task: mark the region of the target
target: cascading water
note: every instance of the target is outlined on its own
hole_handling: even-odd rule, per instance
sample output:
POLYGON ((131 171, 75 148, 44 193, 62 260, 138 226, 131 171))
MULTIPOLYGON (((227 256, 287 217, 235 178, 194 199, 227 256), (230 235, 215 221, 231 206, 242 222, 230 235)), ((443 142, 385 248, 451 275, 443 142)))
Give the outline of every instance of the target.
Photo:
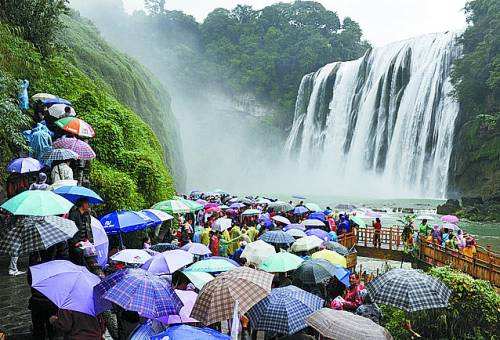
POLYGON ((453 61, 461 54, 461 47, 456 41, 457 33, 448 32, 432 34, 390 44, 384 47, 370 50, 362 58, 351 61, 328 64, 316 72, 303 77, 298 94, 293 125, 285 146, 289 160, 302 175, 308 174, 310 185, 348 194, 371 194, 375 196, 443 197, 446 192, 455 121, 460 107, 451 96, 450 74, 453 61))

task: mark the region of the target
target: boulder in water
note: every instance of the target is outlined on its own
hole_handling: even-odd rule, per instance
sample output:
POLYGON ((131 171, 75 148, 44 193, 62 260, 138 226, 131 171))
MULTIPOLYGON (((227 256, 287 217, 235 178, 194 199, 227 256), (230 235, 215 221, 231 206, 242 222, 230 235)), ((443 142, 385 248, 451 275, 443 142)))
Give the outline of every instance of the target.
POLYGON ((460 202, 456 199, 448 199, 444 204, 440 205, 438 205, 437 209, 437 213, 443 215, 455 214, 456 213, 461 209, 460 202))

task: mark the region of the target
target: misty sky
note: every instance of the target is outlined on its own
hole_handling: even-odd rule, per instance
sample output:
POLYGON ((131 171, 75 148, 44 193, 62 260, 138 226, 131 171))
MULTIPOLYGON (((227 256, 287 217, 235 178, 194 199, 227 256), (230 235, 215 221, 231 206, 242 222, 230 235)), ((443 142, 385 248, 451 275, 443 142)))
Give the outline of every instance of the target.
MULTIPOLYGON (((427 33, 451 30, 459 30, 466 26, 463 10, 466 0, 317 0, 328 9, 337 11, 340 17, 349 16, 360 23, 366 37, 374 46, 380 46, 393 41, 400 40, 427 33)), ((202 21, 209 12, 216 8, 221 7, 230 9, 239 4, 248 4, 258 9, 279 1, 267 0, 167 0, 167 9, 181 10, 194 16, 198 21, 202 21)), ((126 10, 131 13, 135 10, 143 8, 144 0, 123 0, 126 10)))

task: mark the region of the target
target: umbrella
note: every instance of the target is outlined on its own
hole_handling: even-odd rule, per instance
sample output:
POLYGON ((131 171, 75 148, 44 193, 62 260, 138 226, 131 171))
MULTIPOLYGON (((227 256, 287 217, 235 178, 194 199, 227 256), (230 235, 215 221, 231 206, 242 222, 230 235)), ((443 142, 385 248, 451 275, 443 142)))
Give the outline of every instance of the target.
POLYGON ((267 231, 259 238, 262 240, 267 243, 272 244, 276 244, 287 245, 292 243, 296 241, 295 240, 294 238, 283 231, 281 230, 275 230, 273 231, 267 231))
POLYGON ((308 236, 297 239, 291 247, 291 251, 294 252, 308 251, 322 246, 324 241, 314 235, 310 235, 312 236, 308 236))
POLYGON ((364 215, 365 217, 370 218, 380 218, 383 216, 379 213, 375 212, 371 210, 369 210, 364 213, 364 215))
POLYGON ((56 96, 51 94, 45 93, 37 93, 31 97, 34 101, 38 100, 42 100, 42 101, 46 99, 54 99, 58 97, 56 96))
POLYGON ((50 191, 36 190, 27 190, 13 197, 0 206, 0 207, 16 215, 42 216, 57 215, 62 215, 68 212, 73 205, 70 201, 50 191))
POLYGON ((55 193, 65 198, 71 202, 76 203, 80 199, 85 199, 91 204, 98 204, 103 203, 103 199, 96 193, 92 190, 88 188, 80 186, 63 186, 54 190, 54 194, 55 193))
POLYGON ((55 122, 55 125, 68 132, 74 135, 91 138, 95 136, 95 133, 93 129, 89 124, 82 120, 78 118, 74 117, 66 117, 60 119, 55 122))
POLYGON ((291 229, 296 229, 300 230, 305 231, 306 229, 305 225, 304 225, 300 223, 293 223, 295 224, 290 224, 284 227, 283 230, 286 231, 290 230, 291 229))
POLYGON ((149 249, 159 252, 166 252, 164 251, 179 249, 179 248, 177 245, 169 243, 159 243, 154 245, 149 249))
POLYGON ((293 334, 307 327, 305 320, 309 315, 323 307, 324 300, 315 295, 305 291, 297 287, 291 285, 285 287, 273 289, 270 294, 255 305, 248 311, 248 315, 251 326, 253 330, 259 330, 269 332, 275 332, 281 334, 293 334))
POLYGON ((242 315, 271 292, 271 286, 274 275, 262 271, 258 271, 247 267, 239 267, 218 276, 213 280, 206 284, 200 292, 190 316, 207 325, 230 319, 233 315, 233 310, 236 300, 239 314, 242 315))
POLYGON ((417 219, 421 220, 425 220, 424 219, 428 221, 436 220, 434 219, 436 218, 430 215, 420 215, 416 217, 418 218, 417 219))
POLYGON ((43 167, 43 165, 36 159, 29 157, 24 157, 26 158, 21 158, 15 159, 8 164, 7 168, 7 172, 12 173, 21 173, 21 174, 40 171, 43 167))
POLYGON ((246 205, 242 203, 236 202, 237 203, 232 203, 229 207, 229 208, 234 209, 240 209, 245 207, 246 205))
POLYGON ((100 218, 100 221, 104 227, 108 235, 113 235, 115 234, 132 232, 144 229, 153 225, 154 225, 154 221, 142 213, 122 210, 123 211, 115 211, 104 216, 100 218))
POLYGON ((276 253, 274 246, 267 243, 262 240, 257 240, 246 245, 245 248, 241 254, 241 258, 245 258, 249 263, 259 264, 263 262, 266 258, 276 253))
POLYGON ((302 220, 302 225, 303 224, 307 227, 325 227, 325 223, 319 220, 315 219, 307 219, 303 221, 302 220))
POLYGON ((441 217, 441 220, 444 222, 455 224, 459 222, 459 218, 457 216, 453 215, 445 215, 441 217))
POLYGON ((151 258, 152 256, 145 251, 141 249, 124 249, 111 256, 111 260, 131 264, 143 264, 151 258))
POLYGON ((97 255, 97 262, 102 268, 107 264, 109 244, 109 240, 107 235, 102 225, 99 220, 91 216, 91 225, 93 240, 93 244, 95 248, 97 255))
POLYGON ((296 215, 301 215, 309 211, 306 207, 302 206, 298 206, 294 208, 293 213, 296 215))
POLYGON ((352 222, 353 222, 359 226, 360 227, 365 227, 366 225, 366 224, 361 217, 357 216, 354 216, 350 218, 352 222))
POLYGON ((299 229, 290 229, 286 231, 286 235, 287 234, 293 237, 301 238, 307 236, 307 234, 303 231, 299 229))
POLYGON ((298 199, 302 199, 302 200, 307 198, 301 195, 292 195, 292 198, 298 199))
POLYGON ((73 151, 77 154, 79 159, 86 160, 90 160, 96 157, 95 153, 88 143, 79 139, 73 137, 69 138, 63 137, 56 140, 53 144, 54 148, 61 149, 67 149, 73 151))
POLYGON ((367 318, 345 311, 335 310, 328 308, 322 308, 309 316, 306 320, 307 324, 319 332, 323 337, 331 339, 356 340, 360 339, 379 340, 389 340, 393 338, 386 329, 367 318))
POLYGON ((448 301, 452 291, 443 283, 439 280, 423 273, 417 270, 409 269, 393 269, 382 275, 378 276, 367 284, 366 288, 373 302, 378 303, 391 305, 409 312, 427 309, 440 308, 448 306, 448 301))
POLYGON ((461 229, 455 224, 451 223, 444 223, 442 226, 442 228, 445 228, 451 230, 457 230, 461 229))
MULTIPOLYGON (((51 106, 57 104, 71 105, 72 105, 71 102, 63 98, 56 97, 54 96, 55 97, 41 99, 42 103, 46 106, 51 106)), ((73 112, 75 111, 73 110, 72 110, 73 112)))
POLYGON ((221 232, 229 228, 231 228, 232 222, 232 220, 228 218, 219 218, 214 222, 212 227, 214 231, 219 231, 221 232))
POLYGON ((315 219, 320 221, 325 222, 326 218, 324 213, 322 212, 314 212, 309 215, 309 219, 315 219))
POLYGON ((29 217, 19 218, 11 229, 8 230, 0 239, 0 253, 6 253, 14 256, 18 256, 22 254, 28 254, 35 251, 44 250, 56 244, 67 240, 74 236, 78 229, 73 221, 55 216, 46 216, 40 217, 29 217))
POLYGON ((49 186, 49 190, 53 190, 52 191, 60 187, 65 186, 76 186, 78 185, 78 181, 76 180, 59 180, 53 183, 49 186))
POLYGON ((229 340, 232 338, 230 336, 226 335, 207 327, 201 328, 194 327, 186 325, 177 325, 166 328, 167 330, 150 338, 153 340, 183 340, 187 339, 206 340, 229 340))
POLYGON ((341 255, 335 252, 336 251, 328 250, 324 249, 324 250, 319 251, 312 254, 311 257, 315 259, 322 259, 326 260, 335 265, 339 265, 344 267, 345 269, 347 266, 347 262, 345 258, 341 255))
POLYGON ((164 317, 158 318, 162 323, 170 325, 175 324, 193 323, 197 323, 198 321, 190 317, 193 307, 198 295, 196 292, 192 291, 178 290, 176 288, 175 293, 180 299, 183 305, 180 310, 178 314, 170 315, 164 317))
POLYGON ((215 207, 212 207, 205 210, 207 214, 208 213, 210 214, 214 213, 218 213, 221 212, 221 207, 219 206, 215 207))
POLYGON ((275 211, 276 212, 285 212, 293 210, 294 208, 293 206, 286 202, 280 201, 275 201, 277 202, 272 202, 268 204, 268 209, 271 209, 275 211))
POLYGON ((217 189, 213 190, 213 192, 221 195, 229 195, 229 193, 228 192, 221 189, 217 189))
POLYGON ((222 258, 214 258, 210 258, 199 261, 196 262, 187 268, 187 271, 196 271, 209 273, 224 272, 233 269, 237 267, 236 265, 222 258))
POLYGON ((322 212, 322 210, 319 206, 318 204, 312 203, 305 203, 304 206, 309 210, 315 212, 322 212))
POLYGON ((145 262, 141 267, 149 272, 157 274, 172 274, 177 270, 182 268, 194 262, 193 254, 184 250, 178 249, 176 250, 172 250, 157 254, 145 262))
POLYGON ((204 206, 208 203, 206 200, 200 199, 196 199, 198 200, 194 201, 204 206))
POLYGON ((335 206, 335 209, 339 210, 348 211, 356 209, 356 206, 351 204, 339 204, 335 206))
POLYGON ((153 209, 143 209, 145 210, 141 210, 141 212, 154 221, 156 225, 159 225, 168 220, 172 220, 174 217, 171 215, 162 211, 153 209))
POLYGON ((203 256, 212 254, 210 250, 206 245, 199 243, 190 242, 181 248, 183 250, 190 252, 191 254, 203 256))
POLYGON ((323 240, 323 241, 327 241, 330 240, 330 236, 329 236, 328 232, 325 231, 321 229, 313 228, 315 229, 309 229, 305 231, 306 235, 310 236, 314 235, 323 240))
POLYGON ((245 198, 238 198, 238 200, 237 201, 241 203, 243 203, 249 205, 254 203, 254 200, 247 198, 243 197, 245 198))
POLYGON ((335 276, 338 280, 348 287, 349 285, 349 276, 350 272, 343 267, 334 265, 327 261, 323 259, 310 259, 305 261, 299 266, 295 272, 294 277, 296 279, 300 282, 307 285, 311 284, 315 284, 322 283, 335 276))
POLYGON ((221 205, 219 208, 223 210, 225 210, 229 209, 229 206, 225 205, 221 205))
POLYGON ((219 204, 212 202, 210 202, 206 204, 205 203, 204 208, 207 210, 211 208, 218 208, 219 206, 219 204))
POLYGON ((243 216, 247 216, 258 215, 262 212, 261 211, 257 209, 249 209, 245 210, 242 214, 243 216))
POLYGON ((75 152, 71 150, 62 148, 63 149, 53 149, 50 151, 43 154, 42 159, 45 162, 50 162, 54 161, 63 160, 78 159, 78 154, 75 152))
POLYGON ((268 257, 260 264, 259 269, 272 273, 285 272, 297 269, 301 265, 304 260, 297 256, 288 252, 283 251, 272 255, 268 257))
POLYGON ((273 220, 284 224, 286 225, 290 225, 291 223, 289 219, 280 215, 276 215, 272 217, 273 220))
POLYGON ((339 243, 337 242, 332 241, 325 243, 326 249, 331 250, 332 250, 343 256, 345 256, 349 254, 351 252, 346 247, 339 243))
POLYGON ((264 198, 259 198, 261 199, 258 199, 256 203, 259 204, 266 204, 266 205, 272 202, 268 199, 264 198))
POLYGON ((191 212, 191 208, 183 202, 179 200, 166 200, 155 204, 152 209, 160 210, 166 212, 170 214, 180 214, 187 213, 191 212))
POLYGON ((181 271, 191 282, 198 290, 201 290, 205 284, 209 282, 214 279, 214 276, 206 272, 202 272, 186 270, 181 271))
POLYGON ((58 101, 53 99, 49 100, 44 103, 46 105, 51 105, 48 110, 50 116, 51 116, 57 119, 68 117, 73 117, 77 116, 75 111, 72 107, 65 103, 57 103, 58 101), (69 112, 67 114, 66 112, 66 108, 69 108, 69 112))
POLYGON ((174 196, 174 199, 180 201, 186 205, 190 208, 190 212, 195 212, 203 209, 204 207, 205 206, 201 204, 196 202, 197 201, 188 200, 178 196, 174 196))
POLYGON ((104 310, 104 306, 94 303, 94 287, 101 282, 99 277, 89 272, 85 266, 78 266, 68 261, 62 260, 55 260, 30 267, 32 278, 31 287, 43 294, 59 308, 69 310, 75 311, 95 316, 104 310))
POLYGON ((94 288, 98 299, 106 299, 120 306, 126 310, 138 312, 139 315, 148 318, 157 318, 173 314, 178 314, 182 306, 182 302, 168 282, 157 275, 153 274, 141 269, 131 269, 113 274, 106 278, 94 288))

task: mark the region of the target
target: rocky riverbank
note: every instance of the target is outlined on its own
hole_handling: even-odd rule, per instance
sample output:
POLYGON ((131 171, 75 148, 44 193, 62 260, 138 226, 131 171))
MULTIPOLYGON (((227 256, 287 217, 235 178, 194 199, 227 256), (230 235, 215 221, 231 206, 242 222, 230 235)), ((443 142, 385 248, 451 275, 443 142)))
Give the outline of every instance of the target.
POLYGON ((481 222, 493 222, 500 221, 500 197, 495 197, 485 200, 480 197, 462 197, 460 201, 456 199, 448 199, 444 204, 437 206, 437 213, 444 215, 452 214, 464 219, 481 222))

